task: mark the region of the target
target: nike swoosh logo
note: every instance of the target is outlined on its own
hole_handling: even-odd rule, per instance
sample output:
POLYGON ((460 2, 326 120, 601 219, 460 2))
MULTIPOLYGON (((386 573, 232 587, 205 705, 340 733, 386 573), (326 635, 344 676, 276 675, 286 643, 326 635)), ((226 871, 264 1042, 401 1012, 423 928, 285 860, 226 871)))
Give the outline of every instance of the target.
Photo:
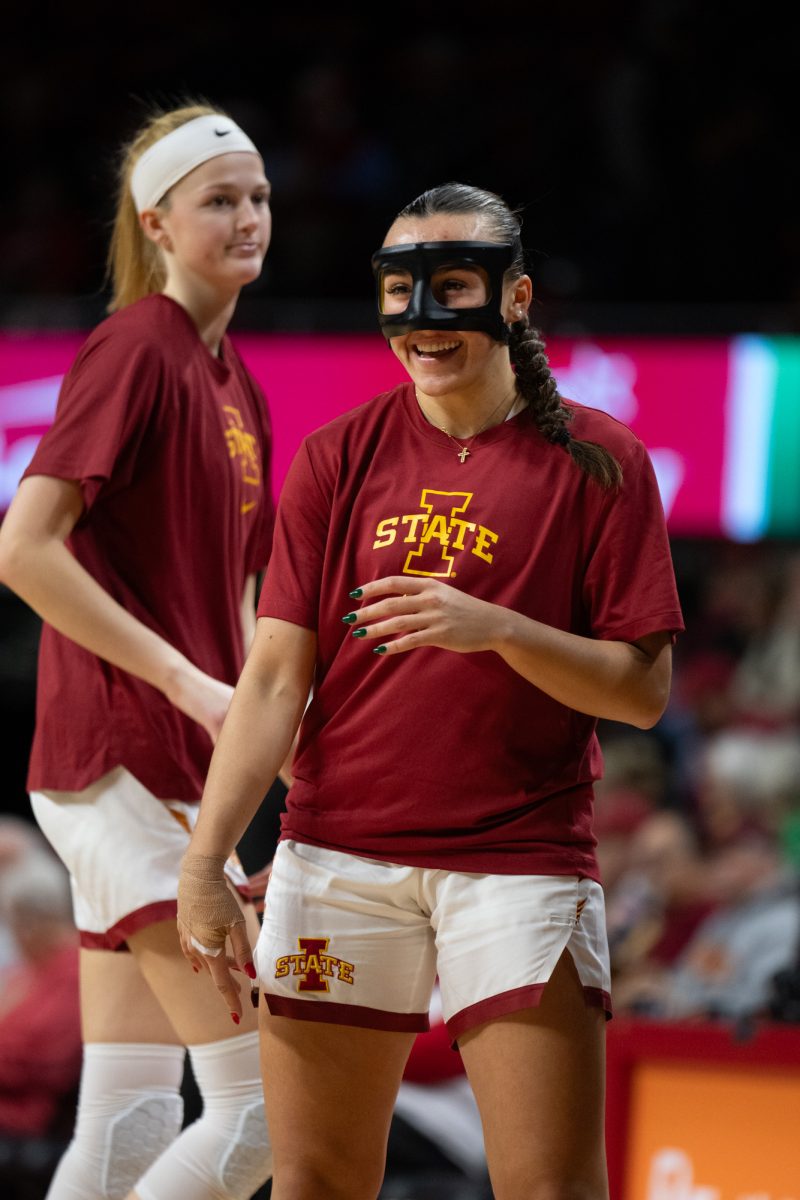
POLYGON ((251 502, 245 502, 240 505, 240 514, 243 515, 251 510, 256 507, 257 501, 251 502))
POLYGON ((232 130, 228 130, 220 131, 215 129, 214 132, 216 136, 220 137, 227 136, 232 130))

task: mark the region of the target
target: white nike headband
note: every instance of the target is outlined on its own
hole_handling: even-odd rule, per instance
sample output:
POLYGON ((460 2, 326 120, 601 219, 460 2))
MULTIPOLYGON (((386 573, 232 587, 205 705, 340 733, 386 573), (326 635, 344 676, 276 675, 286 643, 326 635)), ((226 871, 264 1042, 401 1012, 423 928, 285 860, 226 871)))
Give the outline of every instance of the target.
POLYGON ((232 152, 259 153, 252 141, 234 121, 223 115, 205 115, 187 122, 163 137, 144 151, 133 168, 130 185, 137 213, 154 207, 174 184, 202 163, 220 155, 232 152))

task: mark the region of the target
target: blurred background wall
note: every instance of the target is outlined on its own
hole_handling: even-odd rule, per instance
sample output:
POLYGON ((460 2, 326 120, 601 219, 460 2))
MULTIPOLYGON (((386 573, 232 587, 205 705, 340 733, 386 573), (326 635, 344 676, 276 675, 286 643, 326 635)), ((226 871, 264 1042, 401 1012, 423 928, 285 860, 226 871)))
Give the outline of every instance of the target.
POLYGON ((109 5, 87 0, 71 6, 15 7, 4 13, 2 95, 6 176, 0 237, 0 321, 40 325, 95 313, 102 277, 117 145, 135 129, 146 105, 198 93, 229 109, 262 148, 274 189, 275 241, 264 273, 240 317, 261 327, 371 326, 369 257, 396 209, 426 187, 454 178, 489 187, 525 208, 526 234, 543 323, 548 327, 696 332, 739 329, 796 329, 800 267, 800 218, 789 181, 794 152, 796 39, 777 7, 687 0, 581 0, 557 5, 509 0, 496 8, 466 0, 454 6, 411 1, 377 10, 354 5, 245 6, 240 10, 176 2, 161 10, 115 9, 120 32, 111 34, 109 5))

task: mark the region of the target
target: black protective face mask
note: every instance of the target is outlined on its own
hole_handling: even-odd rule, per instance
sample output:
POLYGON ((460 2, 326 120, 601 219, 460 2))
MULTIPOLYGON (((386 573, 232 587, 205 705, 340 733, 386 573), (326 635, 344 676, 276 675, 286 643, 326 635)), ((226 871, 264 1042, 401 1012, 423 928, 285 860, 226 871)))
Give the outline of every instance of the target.
POLYGON ((512 247, 510 243, 474 241, 442 241, 415 243, 382 248, 373 254, 371 262, 377 285, 378 321, 386 340, 419 329, 449 331, 483 331, 499 342, 508 343, 509 331, 501 312, 504 274, 512 262, 512 247), (444 298, 439 281, 446 275, 446 270, 465 269, 479 277, 483 284, 481 303, 467 307, 450 305, 441 302, 444 298), (410 291, 401 296, 387 292, 386 283, 400 273, 408 274, 410 291), (404 301, 402 311, 396 311, 404 301))

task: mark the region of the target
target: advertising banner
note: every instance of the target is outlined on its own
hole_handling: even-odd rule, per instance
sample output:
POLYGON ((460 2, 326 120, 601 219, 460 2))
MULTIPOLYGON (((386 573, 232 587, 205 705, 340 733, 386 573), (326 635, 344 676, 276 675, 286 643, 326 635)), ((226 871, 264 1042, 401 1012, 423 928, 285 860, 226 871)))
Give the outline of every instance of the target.
MULTIPOLYGON (((604 410, 631 427, 647 446, 654 464, 671 533, 675 536, 726 537, 739 542, 800 534, 800 338, 742 337, 728 339, 554 338, 547 343, 549 361, 563 396, 604 410)), ((273 486, 277 496, 290 460, 305 435, 342 412, 361 404, 407 378, 402 368, 380 335, 240 334, 231 336, 268 397, 275 438, 273 486)), ((39 437, 53 418, 60 382, 86 334, 7 334, 0 334, 0 514, 5 510, 39 437)))
POLYGON ((787 1070, 703 1065, 643 1064, 634 1071, 624 1200, 800 1200, 800 1157, 797 1144, 797 1119, 800 1112, 800 1076, 787 1070))

